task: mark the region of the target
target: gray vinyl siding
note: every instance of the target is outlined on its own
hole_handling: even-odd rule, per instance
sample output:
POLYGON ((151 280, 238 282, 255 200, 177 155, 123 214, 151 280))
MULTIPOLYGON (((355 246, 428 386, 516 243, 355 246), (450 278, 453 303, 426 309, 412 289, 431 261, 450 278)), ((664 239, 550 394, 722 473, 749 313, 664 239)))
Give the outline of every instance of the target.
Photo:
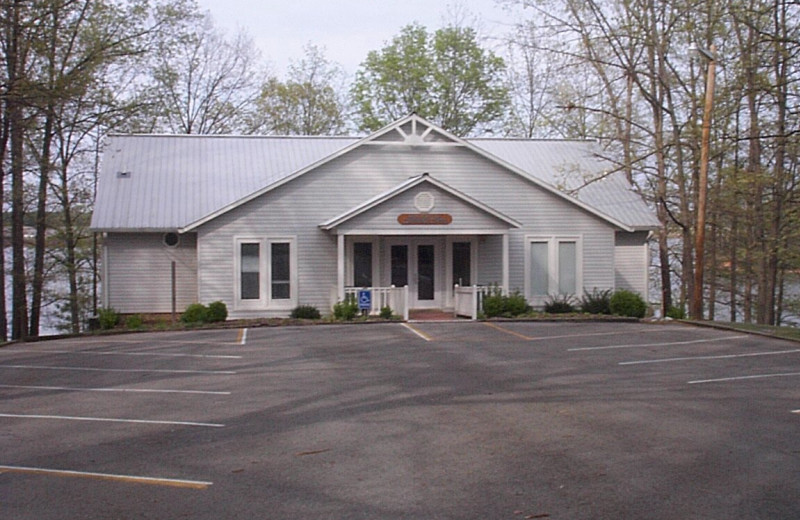
POLYGON ((616 234, 615 245, 615 284, 617 289, 627 289, 638 293, 646 298, 648 297, 648 247, 647 242, 648 232, 624 233, 620 232, 616 234))
POLYGON ((340 230, 347 232, 351 230, 394 230, 403 231, 413 235, 417 231, 424 229, 426 232, 437 231, 444 235, 455 231, 472 230, 504 230, 508 228, 508 224, 493 216, 429 184, 422 184, 387 201, 351 219, 341 226, 340 230), (431 193, 435 199, 435 206, 429 213, 436 214, 446 214, 452 216, 452 223, 445 225, 402 225, 398 223, 398 214, 415 214, 420 212, 415 208, 415 197, 422 192, 431 193))
MULTIPOLYGON (((235 280, 234 265, 234 237, 296 237, 299 289, 297 303, 314 305, 322 309, 329 308, 330 292, 337 280, 337 260, 336 235, 319 230, 318 225, 396 186, 409 178, 425 172, 447 185, 521 223, 523 228, 510 231, 510 287, 522 289, 524 284, 524 245, 526 236, 577 236, 581 238, 583 263, 583 286, 589 288, 610 288, 614 286, 615 230, 610 224, 463 147, 451 146, 411 148, 394 144, 366 144, 210 221, 199 228, 198 262, 201 275, 198 288, 200 301, 233 301, 235 280)), ((479 245, 479 283, 502 282, 502 237, 488 235, 479 245)), ((271 315, 270 310, 259 315, 271 315)))
POLYGON ((476 283, 479 285, 495 285, 500 286, 502 283, 502 236, 487 236, 478 240, 478 279, 476 283))
POLYGON ((108 233, 104 239, 106 262, 105 271, 104 292, 109 298, 105 305, 121 313, 167 313, 172 311, 172 261, 176 263, 176 289, 177 311, 182 312, 188 305, 197 301, 197 236, 193 233, 182 235, 178 247, 168 248, 162 243, 162 233, 108 233))

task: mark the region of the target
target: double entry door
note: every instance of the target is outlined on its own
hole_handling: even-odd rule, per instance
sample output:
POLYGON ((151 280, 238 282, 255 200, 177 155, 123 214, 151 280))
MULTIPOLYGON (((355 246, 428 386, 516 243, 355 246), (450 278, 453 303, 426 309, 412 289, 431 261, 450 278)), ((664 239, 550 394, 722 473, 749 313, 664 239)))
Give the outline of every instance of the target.
POLYGON ((386 252, 391 284, 397 287, 409 286, 409 304, 411 308, 436 308, 444 306, 442 301, 444 282, 442 275, 443 242, 441 238, 420 238, 391 239, 387 245, 386 252))

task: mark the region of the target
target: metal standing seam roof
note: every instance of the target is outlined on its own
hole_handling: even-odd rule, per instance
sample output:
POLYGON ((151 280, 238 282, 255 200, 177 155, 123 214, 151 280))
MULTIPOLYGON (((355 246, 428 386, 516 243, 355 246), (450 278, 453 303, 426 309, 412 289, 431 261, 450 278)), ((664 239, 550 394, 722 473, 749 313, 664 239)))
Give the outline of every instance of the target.
POLYGON ((620 171, 609 161, 601 157, 599 148, 595 141, 577 140, 479 139, 467 140, 472 144, 511 164, 535 178, 570 194, 587 205, 612 218, 637 229, 656 229, 661 225, 654 214, 626 179, 624 172, 620 171))
MULTIPOLYGON (((181 229, 227 207, 355 144, 362 139, 350 137, 284 137, 193 135, 112 135, 106 145, 92 220, 92 228, 99 231, 159 231, 181 229), (129 176, 120 177, 119 172, 128 172, 129 176)), ((541 182, 568 192, 610 169, 610 164, 597 158, 595 143, 587 141, 500 139, 466 139, 468 143, 509 164, 541 182)), ((573 194, 581 202, 617 221, 637 229, 652 229, 658 227, 658 221, 639 195, 633 190, 621 172, 615 172, 587 185, 573 194)))

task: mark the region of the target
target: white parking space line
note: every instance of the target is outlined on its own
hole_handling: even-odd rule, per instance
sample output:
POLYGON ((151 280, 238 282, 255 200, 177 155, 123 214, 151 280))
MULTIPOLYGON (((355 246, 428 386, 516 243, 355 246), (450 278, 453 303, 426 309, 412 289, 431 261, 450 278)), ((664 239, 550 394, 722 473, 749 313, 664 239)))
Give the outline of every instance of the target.
POLYGON ((210 423, 154 420, 124 419, 87 417, 46 415, 28 414, 18 414, 0 413, 0 417, 5 418, 38 419, 97 422, 124 423, 158 425, 183 426, 213 427, 217 428, 224 427, 224 424, 210 423))
POLYGON ((767 356, 800 353, 800 349, 792 349, 794 350, 772 351, 758 352, 742 354, 716 355, 706 356, 693 356, 643 360, 620 362, 619 365, 633 365, 687 361, 700 360, 728 359, 763 356, 767 356))
POLYGON ((20 349, 10 348, 5 351, 11 353, 63 354, 90 355, 110 356, 115 355, 123 356, 164 357, 186 358, 215 359, 242 359, 241 355, 207 355, 193 354, 171 353, 147 352, 125 352, 103 351, 83 351, 61 350, 48 350, 20 349))
POLYGON ((731 377, 712 379, 689 381, 688 384, 698 384, 722 382, 759 379, 783 377, 796 377, 800 376, 800 372, 793 372, 789 373, 762 374, 731 377))
POLYGON ((16 466, 0 465, 0 473, 15 473, 62 477, 75 477, 129 483, 156 485, 162 486, 195 489, 205 489, 212 485, 214 482, 197 481, 178 479, 159 478, 125 475, 111 474, 65 470, 16 466))
POLYGON ((0 384, 0 388, 37 390, 54 391, 89 392, 109 392, 132 393, 152 393, 175 394, 219 395, 231 395, 231 392, 221 391, 182 390, 162 389, 117 388, 90 388, 68 387, 44 386, 16 385, 6 385, 0 384))
POLYGON ((238 335, 237 340, 237 344, 240 345, 244 345, 246 344, 248 328, 244 328, 240 329, 238 335))
POLYGON ((622 349, 654 347, 679 346, 725 341, 749 337, 746 335, 736 335, 734 336, 728 336, 717 338, 694 340, 675 342, 651 343, 627 345, 613 345, 593 347, 583 347, 566 349, 569 351, 590 351, 599 350, 622 349))
POLYGON ((206 345, 210 346, 233 345, 237 345, 236 341, 206 341, 191 339, 164 339, 160 338, 134 339, 128 339, 113 337, 97 337, 99 338, 84 339, 79 341, 75 341, 67 339, 59 340, 59 345, 73 345, 81 347, 83 346, 101 344, 105 346, 113 346, 121 344, 126 345, 132 345, 139 344, 150 345, 156 342, 160 344, 170 344, 192 346, 206 345))
POLYGON ((158 369, 120 369, 98 368, 62 366, 16 365, 4 365, 0 364, 0 368, 15 369, 52 370, 77 371, 110 372, 141 373, 158 373, 181 374, 229 375, 234 375, 238 372, 232 371, 195 370, 180 370, 158 369))
POLYGON ((791 413, 800 414, 800 409, 796 410, 791 411, 791 413))
MULTIPOLYGON (((529 337, 528 340, 533 341, 539 341, 557 339, 563 339, 583 337, 609 336, 620 335, 626 335, 631 334, 631 331, 617 331, 613 332, 587 333, 569 334, 549 336, 529 337)), ((663 332, 669 330, 675 330, 670 328, 654 328, 650 329, 643 329, 635 332, 638 333, 663 332)))

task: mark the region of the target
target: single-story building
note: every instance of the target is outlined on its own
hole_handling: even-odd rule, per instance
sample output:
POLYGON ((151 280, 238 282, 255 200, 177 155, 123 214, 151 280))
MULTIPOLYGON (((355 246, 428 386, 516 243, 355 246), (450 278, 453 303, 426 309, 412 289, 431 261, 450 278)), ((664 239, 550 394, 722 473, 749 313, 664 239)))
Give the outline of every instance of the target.
POLYGON ((179 313, 192 302, 225 301, 231 318, 287 316, 298 305, 312 305, 325 312, 357 288, 374 287, 375 299, 400 311, 418 308, 454 309, 458 287, 496 286, 506 291, 520 290, 534 307, 554 295, 582 296, 584 291, 625 288, 648 296, 648 238, 659 222, 622 173, 600 157, 593 141, 483 138, 458 138, 413 113, 364 138, 191 135, 114 135, 109 138, 104 155, 91 228, 103 234, 102 275, 103 305, 124 313, 169 313, 175 305, 179 313))

